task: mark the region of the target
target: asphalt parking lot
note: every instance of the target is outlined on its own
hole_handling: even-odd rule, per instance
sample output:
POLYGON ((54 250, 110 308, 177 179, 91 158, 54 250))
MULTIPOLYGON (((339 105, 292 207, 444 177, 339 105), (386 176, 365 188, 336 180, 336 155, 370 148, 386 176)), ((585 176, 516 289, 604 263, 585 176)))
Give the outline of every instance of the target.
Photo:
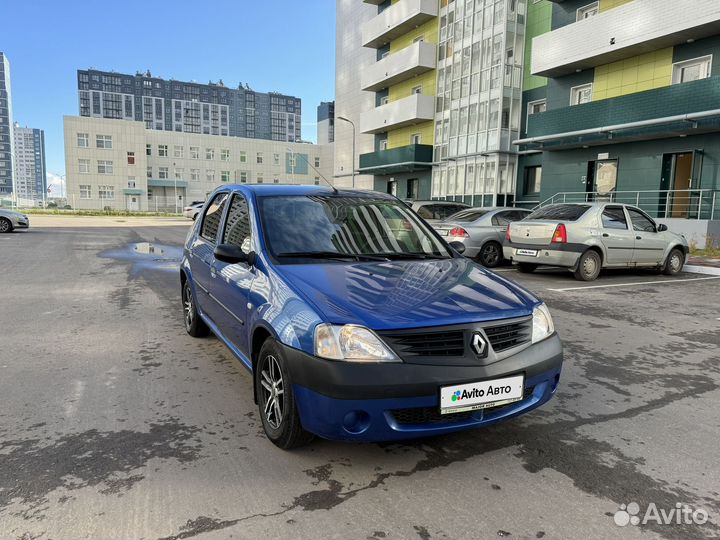
POLYGON ((491 428, 400 444, 350 444, 322 441, 292 453, 278 450, 264 436, 252 398, 251 377, 215 338, 196 340, 184 334, 175 267, 188 224, 120 219, 76 226, 68 219, 0 237, 0 537, 5 538, 477 538, 708 538, 720 536, 720 278, 686 273, 674 278, 646 272, 609 272, 591 284, 575 281, 570 274, 547 269, 525 276, 506 266, 498 271, 546 299, 565 344, 566 359, 558 395, 546 406, 520 418, 491 428), (669 510, 679 503, 709 512, 707 524, 616 525, 613 517, 623 503, 669 510))

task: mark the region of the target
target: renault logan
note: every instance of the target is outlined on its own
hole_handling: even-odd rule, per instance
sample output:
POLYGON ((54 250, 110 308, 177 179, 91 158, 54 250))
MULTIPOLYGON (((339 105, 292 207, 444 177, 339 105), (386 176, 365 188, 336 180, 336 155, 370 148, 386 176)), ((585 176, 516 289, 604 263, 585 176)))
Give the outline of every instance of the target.
POLYGON ((562 361, 562 347, 546 305, 528 291, 459 255, 405 204, 388 194, 310 186, 224 186, 213 193, 187 236, 180 271, 185 328, 192 337, 214 333, 254 376, 254 395, 266 435, 280 448, 292 448, 308 442, 314 434, 331 439, 370 441, 393 440, 451 432, 495 423, 534 409, 549 400, 557 389, 562 361))

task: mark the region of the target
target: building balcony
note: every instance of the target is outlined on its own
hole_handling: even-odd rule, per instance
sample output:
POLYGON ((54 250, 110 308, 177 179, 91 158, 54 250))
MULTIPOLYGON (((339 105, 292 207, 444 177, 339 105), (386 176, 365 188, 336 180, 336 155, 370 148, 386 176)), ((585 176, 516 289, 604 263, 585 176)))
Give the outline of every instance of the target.
POLYGON ((534 38, 531 70, 533 75, 557 77, 632 57, 648 52, 717 34, 720 21, 720 3, 716 0, 636 0, 534 38))
POLYGON ((433 149, 433 145, 414 144, 410 145, 363 154, 359 155, 359 172, 363 174, 372 174, 377 175, 396 174, 421 170, 426 170, 432 167, 433 149))
POLYGON ((438 0, 400 0, 380 13, 375 17, 364 23, 361 28, 362 42, 363 47, 378 48, 438 15, 438 0))
POLYGON ((421 94, 412 94, 412 95, 362 113, 360 117, 360 133, 373 134, 386 132, 390 130, 434 119, 435 97, 421 94))
POLYGON ((361 76, 361 89, 367 91, 379 91, 392 85, 436 68, 436 45, 425 42, 417 42, 395 53, 389 55, 364 70, 361 76))
POLYGON ((555 109, 528 116, 527 138, 516 142, 526 145, 540 145, 544 150, 617 143, 632 140, 644 140, 720 131, 720 76, 626 95, 585 104, 555 109))

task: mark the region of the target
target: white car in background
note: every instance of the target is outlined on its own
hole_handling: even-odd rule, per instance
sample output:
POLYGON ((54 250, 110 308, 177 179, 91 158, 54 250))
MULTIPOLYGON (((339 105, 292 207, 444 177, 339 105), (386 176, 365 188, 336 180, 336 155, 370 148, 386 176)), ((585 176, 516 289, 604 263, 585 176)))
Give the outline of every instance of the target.
POLYGON ((206 201, 194 201, 189 205, 183 208, 183 215, 188 218, 194 221, 200 211, 203 207, 206 201))

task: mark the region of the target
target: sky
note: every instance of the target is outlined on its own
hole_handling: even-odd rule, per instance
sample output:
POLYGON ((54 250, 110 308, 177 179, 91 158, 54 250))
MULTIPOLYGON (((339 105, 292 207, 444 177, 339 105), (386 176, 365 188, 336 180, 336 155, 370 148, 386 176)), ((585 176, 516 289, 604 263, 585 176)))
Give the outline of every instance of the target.
POLYGON ((335 46, 335 0, 260 0, 208 0, 191 2, 186 0, 125 0, 113 3, 84 0, 0 0, 0 50, 10 59, 14 120, 22 125, 45 130, 48 182, 57 187, 64 172, 63 115, 79 115, 76 70, 94 68, 132 74, 149 69, 154 76, 202 82, 223 80, 228 87, 247 82, 254 91, 275 91, 300 97, 302 101, 302 136, 304 140, 316 141, 316 108, 320 102, 334 100, 335 46))

